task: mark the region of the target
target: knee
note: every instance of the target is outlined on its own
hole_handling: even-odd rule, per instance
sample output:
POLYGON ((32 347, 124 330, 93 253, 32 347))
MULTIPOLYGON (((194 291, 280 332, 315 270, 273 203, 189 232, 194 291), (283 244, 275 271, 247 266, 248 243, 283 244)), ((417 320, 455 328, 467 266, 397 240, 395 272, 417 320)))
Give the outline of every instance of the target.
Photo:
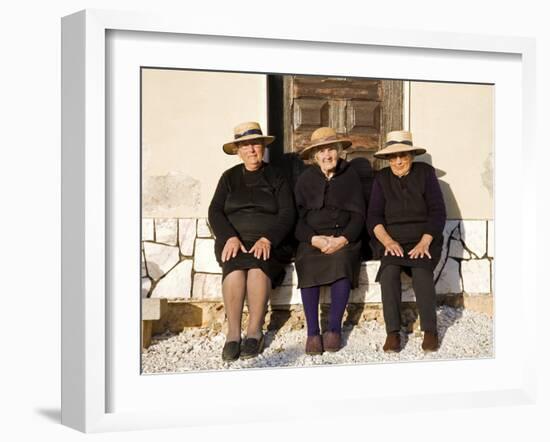
POLYGON ((227 274, 223 280, 223 284, 225 285, 235 283, 244 282, 246 277, 245 272, 242 270, 235 270, 227 274))

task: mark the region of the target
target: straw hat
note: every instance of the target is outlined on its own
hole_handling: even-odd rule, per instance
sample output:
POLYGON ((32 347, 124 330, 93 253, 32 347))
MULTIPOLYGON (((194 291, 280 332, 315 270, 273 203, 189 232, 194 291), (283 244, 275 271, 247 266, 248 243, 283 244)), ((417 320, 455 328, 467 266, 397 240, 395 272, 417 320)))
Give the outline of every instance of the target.
POLYGON ((305 147, 301 150, 300 155, 303 158, 308 158, 315 147, 316 148, 322 147, 335 146, 340 145, 344 150, 350 147, 353 144, 350 140, 339 137, 334 129, 329 127, 321 127, 314 131, 311 136, 310 142, 311 144, 305 147))
POLYGON ((387 159, 388 156, 397 153, 408 152, 413 155, 420 155, 425 153, 426 149, 413 145, 411 132, 407 131, 392 131, 387 134, 387 140, 384 148, 374 153, 374 158, 387 159))
POLYGON ((259 139, 264 141, 265 145, 267 145, 273 142, 275 138, 275 136, 263 135, 260 125, 256 122, 246 122, 240 124, 234 128, 234 138, 232 141, 228 142, 223 145, 223 149, 226 154, 232 155, 237 153, 237 145, 236 143, 248 140, 254 140, 259 139))

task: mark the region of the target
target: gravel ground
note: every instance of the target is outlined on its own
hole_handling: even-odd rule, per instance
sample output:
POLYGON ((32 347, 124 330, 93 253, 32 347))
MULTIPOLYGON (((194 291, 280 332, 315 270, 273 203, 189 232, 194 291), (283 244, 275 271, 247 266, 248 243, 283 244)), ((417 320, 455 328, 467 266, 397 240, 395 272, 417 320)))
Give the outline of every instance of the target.
POLYGON ((444 306, 438 308, 438 331, 440 338, 440 348, 438 352, 424 354, 421 348, 422 335, 419 331, 410 334, 402 333, 402 341, 404 347, 399 354, 385 354, 381 348, 386 337, 384 327, 375 321, 367 321, 355 326, 343 328, 343 340, 344 346, 339 352, 333 353, 326 352, 319 356, 309 356, 304 353, 305 341, 305 330, 270 331, 265 334, 265 350, 256 358, 231 362, 222 362, 221 353, 225 340, 224 334, 206 329, 187 329, 178 334, 166 334, 154 336, 151 346, 142 354, 143 373, 169 373, 202 370, 211 370, 278 367, 299 367, 316 365, 370 363, 443 359, 456 359, 489 358, 493 356, 493 323, 490 317, 481 313, 444 306))

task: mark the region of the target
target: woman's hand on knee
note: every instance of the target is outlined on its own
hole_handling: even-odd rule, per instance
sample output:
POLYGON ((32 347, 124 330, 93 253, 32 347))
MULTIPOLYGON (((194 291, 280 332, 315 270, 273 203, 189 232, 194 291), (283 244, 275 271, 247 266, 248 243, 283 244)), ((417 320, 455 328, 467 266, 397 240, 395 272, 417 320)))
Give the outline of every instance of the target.
POLYGON ((270 258, 271 242, 267 238, 263 237, 258 239, 251 249, 250 249, 248 253, 253 253, 255 258, 260 259, 266 260, 270 258))
POLYGON ((247 250, 246 249, 238 237, 234 236, 234 237, 229 238, 226 242, 221 254, 221 258, 222 262, 225 262, 232 258, 236 257, 237 253, 241 251, 246 254, 247 250))
POLYGON ((391 240, 392 241, 388 241, 385 245, 384 244, 385 248, 384 256, 387 256, 389 254, 393 256, 398 256, 403 257, 404 253, 403 249, 397 241, 391 240))
POLYGON ((422 258, 426 255, 428 257, 431 259, 431 256, 429 252, 429 247, 431 243, 431 237, 428 239, 423 237, 418 243, 415 247, 408 252, 409 257, 413 259, 422 258))

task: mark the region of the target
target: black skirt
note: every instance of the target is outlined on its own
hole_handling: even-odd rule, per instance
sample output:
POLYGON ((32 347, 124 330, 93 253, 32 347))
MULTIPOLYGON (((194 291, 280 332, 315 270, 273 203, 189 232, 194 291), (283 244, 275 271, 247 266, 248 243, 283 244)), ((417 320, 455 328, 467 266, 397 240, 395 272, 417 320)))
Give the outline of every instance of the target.
POLYGON ((305 242, 300 242, 297 252, 295 263, 298 280, 298 288, 304 288, 331 284, 336 281, 342 278, 348 278, 351 282, 352 288, 356 288, 358 285, 360 265, 361 242, 359 241, 347 245, 333 254, 324 254, 320 250, 305 242))
POLYGON ((404 251, 404 256, 402 257, 389 255, 384 256, 385 247, 375 238, 372 239, 371 243, 373 247, 373 254, 380 259, 381 263, 375 279, 378 283, 384 268, 389 265, 398 265, 403 267, 405 272, 411 277, 411 268, 416 267, 421 267, 433 271, 437 265, 441 257, 443 239, 441 234, 435 237, 430 245, 429 250, 431 258, 427 257, 413 259, 408 257, 408 252, 414 248, 420 239, 413 241, 398 241, 404 251))
MULTIPOLYGON (((290 262, 292 255, 292 249, 290 245, 280 245, 279 247, 271 249, 270 256, 268 260, 259 259, 255 258, 253 254, 239 251, 234 259, 232 258, 225 262, 221 263, 221 253, 225 245, 218 241, 215 242, 215 252, 216 258, 222 269, 222 281, 230 273, 236 270, 247 270, 257 268, 262 270, 270 279, 272 288, 275 288, 281 284, 285 276, 285 265, 290 262)), ((243 242, 246 249, 249 250, 254 245, 255 241, 248 241, 244 240, 243 242)))

